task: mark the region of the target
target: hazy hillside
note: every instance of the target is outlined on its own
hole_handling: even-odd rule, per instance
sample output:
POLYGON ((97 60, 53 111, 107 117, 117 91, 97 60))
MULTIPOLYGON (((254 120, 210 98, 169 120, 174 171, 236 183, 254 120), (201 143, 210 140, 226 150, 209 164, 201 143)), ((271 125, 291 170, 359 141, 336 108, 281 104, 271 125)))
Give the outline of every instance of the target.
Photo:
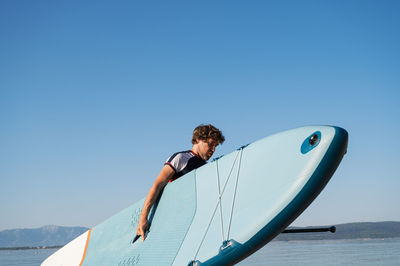
POLYGON ((35 246, 53 246, 64 245, 81 234, 88 230, 88 228, 80 227, 66 227, 50 225, 38 228, 30 229, 16 229, 0 231, 0 247, 12 247, 35 246))
MULTIPOLYGON (((88 228, 80 227, 64 227, 51 225, 33 229, 17 229, 0 231, 0 248, 17 247, 59 246, 64 245, 81 234, 88 230, 88 228)), ((279 241, 298 240, 338 239, 372 238, 385 238, 400 237, 400 222, 377 222, 375 223, 367 222, 361 223, 352 223, 335 225, 337 229, 336 233, 332 233, 328 232, 324 233, 309 233, 287 234, 281 234, 273 240, 279 241)))

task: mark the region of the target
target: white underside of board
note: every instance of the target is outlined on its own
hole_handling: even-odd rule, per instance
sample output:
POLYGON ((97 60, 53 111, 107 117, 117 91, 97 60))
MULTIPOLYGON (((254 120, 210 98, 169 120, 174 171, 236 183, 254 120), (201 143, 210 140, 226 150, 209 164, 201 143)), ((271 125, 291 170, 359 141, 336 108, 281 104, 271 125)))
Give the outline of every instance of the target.
POLYGON ((87 231, 78 237, 67 244, 67 245, 60 249, 44 261, 40 266, 79 266, 83 259, 88 238, 89 232, 91 231, 87 231))

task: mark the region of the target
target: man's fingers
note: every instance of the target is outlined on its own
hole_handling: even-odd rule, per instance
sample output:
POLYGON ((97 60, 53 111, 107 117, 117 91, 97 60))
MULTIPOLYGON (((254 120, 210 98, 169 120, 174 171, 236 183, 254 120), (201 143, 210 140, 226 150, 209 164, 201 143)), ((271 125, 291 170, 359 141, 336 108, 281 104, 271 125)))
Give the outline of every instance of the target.
POLYGON ((149 232, 148 228, 149 230, 149 227, 145 227, 147 228, 141 232, 143 233, 142 236, 142 241, 144 241, 146 239, 147 235, 148 231, 149 232))
POLYGON ((142 237, 142 241, 144 241, 146 237, 146 229, 140 228, 137 230, 137 235, 142 237))
POLYGON ((146 233, 148 232, 149 228, 150 227, 148 223, 142 223, 144 224, 139 224, 136 231, 136 235, 140 237, 142 237, 142 241, 144 241, 146 238, 146 233))

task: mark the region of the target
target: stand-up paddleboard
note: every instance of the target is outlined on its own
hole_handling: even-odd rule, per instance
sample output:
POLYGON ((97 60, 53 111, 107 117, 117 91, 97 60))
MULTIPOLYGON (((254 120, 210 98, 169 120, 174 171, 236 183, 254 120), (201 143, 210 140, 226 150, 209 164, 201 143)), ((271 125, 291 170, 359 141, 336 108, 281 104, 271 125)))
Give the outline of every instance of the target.
POLYGON ((328 126, 310 126, 287 131, 259 140, 211 162, 185 175, 166 186, 157 204, 152 210, 150 216, 151 227, 145 241, 139 240, 135 241, 137 224, 144 200, 141 200, 75 239, 45 260, 42 265, 116 265, 229 265, 244 259, 270 241, 288 226, 315 198, 325 186, 338 166, 347 148, 348 134, 344 129, 328 126))

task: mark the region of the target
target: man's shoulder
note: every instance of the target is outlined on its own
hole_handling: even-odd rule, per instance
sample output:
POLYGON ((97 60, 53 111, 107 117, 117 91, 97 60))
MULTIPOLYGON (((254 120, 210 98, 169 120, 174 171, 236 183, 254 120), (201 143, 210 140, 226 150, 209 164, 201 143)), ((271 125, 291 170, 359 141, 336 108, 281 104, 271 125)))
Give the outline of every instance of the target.
POLYGON ((176 159, 189 158, 194 156, 190 150, 186 150, 188 151, 183 151, 177 152, 173 154, 169 157, 168 161, 173 161, 171 160, 176 159))

